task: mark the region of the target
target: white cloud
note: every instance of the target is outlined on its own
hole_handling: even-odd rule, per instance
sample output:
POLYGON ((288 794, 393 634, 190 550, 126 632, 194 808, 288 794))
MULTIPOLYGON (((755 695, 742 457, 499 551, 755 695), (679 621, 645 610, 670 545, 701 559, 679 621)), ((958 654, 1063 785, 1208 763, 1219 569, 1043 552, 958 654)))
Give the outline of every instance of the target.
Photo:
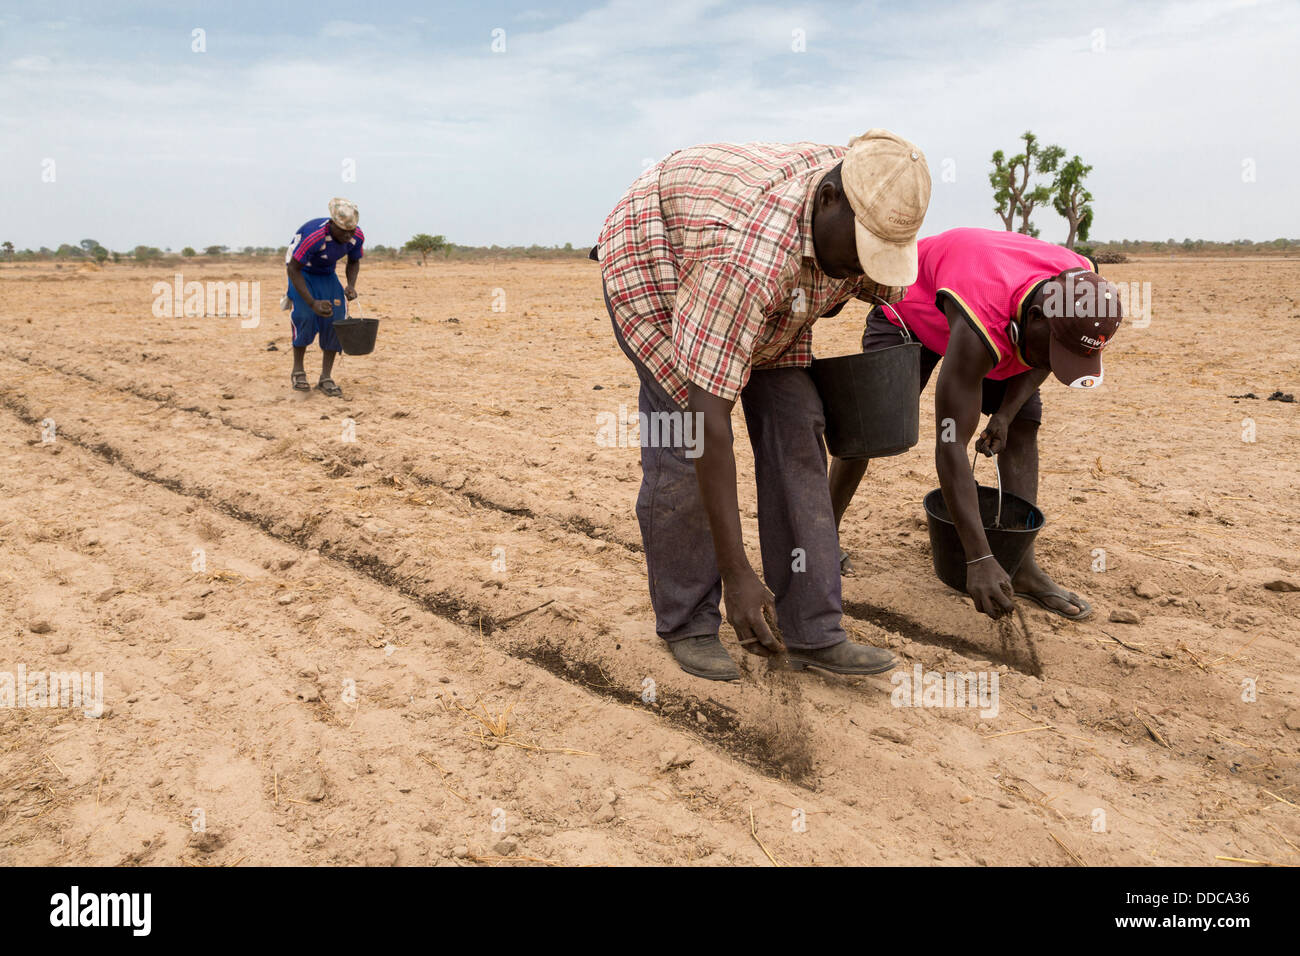
POLYGON ((17 71, 28 72, 44 72, 50 70, 53 65, 48 57, 37 55, 18 58, 10 62, 10 68, 17 71))
MULTIPOLYGON (((988 156, 1028 128, 1092 162, 1099 237, 1272 238, 1295 230, 1300 187, 1289 171, 1300 139, 1291 120, 1300 18, 1293 4, 1167 3, 1138 6, 1102 0, 1068 22, 1038 5, 1004 1, 967 7, 807 5, 612 1, 564 20, 503 15, 509 52, 490 53, 491 17, 439 18, 427 31, 408 16, 400 25, 325 19, 320 36, 360 38, 354 62, 342 63, 290 34, 249 18, 245 37, 212 25, 207 55, 188 55, 188 29, 146 20, 150 30, 109 33, 82 25, 60 32, 56 47, 44 32, 26 35, 24 56, 0 70, 0 162, 7 182, 38 181, 41 157, 59 159, 58 183, 0 193, 0 216, 19 245, 53 245, 85 232, 117 245, 277 244, 340 189, 358 200, 372 241, 394 243, 419 230, 477 243, 590 241, 619 192, 641 171, 641 161, 698 141, 754 139, 841 142, 873 125, 893 127, 925 148, 937 180, 927 232, 962 224, 994 225, 987 179, 988 156), (1241 160, 1256 160, 1257 182, 1241 183, 1241 160), (356 160, 357 183, 340 182, 343 159, 356 160), (805 30, 807 52, 791 51, 791 29, 805 30), (1093 28, 1105 30, 1105 53, 1091 53, 1093 28), (956 183, 938 181, 945 158, 956 166, 956 183)), ((1046 237, 1064 231, 1050 211, 1040 219, 1046 237)))
POLYGON ((332 39, 356 40, 373 38, 379 36, 379 30, 375 25, 342 20, 332 20, 326 22, 320 30, 320 34, 323 38, 332 39))

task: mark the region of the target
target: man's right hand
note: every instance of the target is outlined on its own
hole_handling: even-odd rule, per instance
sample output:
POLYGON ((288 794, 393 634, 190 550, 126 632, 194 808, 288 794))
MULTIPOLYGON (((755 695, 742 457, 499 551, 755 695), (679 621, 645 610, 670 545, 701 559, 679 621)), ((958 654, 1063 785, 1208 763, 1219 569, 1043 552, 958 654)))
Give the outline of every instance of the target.
POLYGON ((735 630, 741 646, 750 653, 765 657, 784 652, 784 646, 768 626, 765 611, 769 614, 771 620, 776 621, 774 596, 761 579, 750 567, 723 578, 723 597, 728 621, 735 630))
POLYGON ((328 318, 332 316, 333 306, 328 300, 314 300, 312 304, 312 309, 318 316, 328 318))
POLYGON ((976 609, 994 619, 998 618, 1014 610, 1014 589, 1010 578, 995 557, 991 557, 967 566, 966 583, 967 593, 972 597, 976 609))

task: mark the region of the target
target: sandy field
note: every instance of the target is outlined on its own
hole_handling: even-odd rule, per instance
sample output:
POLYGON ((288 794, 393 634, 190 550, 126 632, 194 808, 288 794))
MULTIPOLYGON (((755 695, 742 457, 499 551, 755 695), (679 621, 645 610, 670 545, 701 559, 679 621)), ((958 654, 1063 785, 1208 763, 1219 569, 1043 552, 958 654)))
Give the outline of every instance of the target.
MULTIPOLYGON (((997 714, 965 707, 893 706, 891 679, 772 674, 748 657, 746 680, 722 686, 683 675, 654 635, 633 505, 639 481, 638 449, 597 442, 598 416, 636 410, 635 373, 612 341, 594 262, 366 263, 357 313, 381 318, 378 350, 337 363, 343 401, 289 390, 288 318, 274 309, 285 282, 279 262, 185 264, 186 281, 261 281, 262 324, 246 330, 234 316, 156 317, 153 283, 171 283, 175 267, 0 265, 0 671, 102 673, 103 714, 66 707, 0 706, 0 864, 191 865, 1013 864, 1052 865, 1300 863, 1300 684, 1296 668, 1300 578, 1295 490, 1300 451, 1300 404, 1266 400, 1276 390, 1300 394, 1300 261, 1152 260, 1102 268, 1115 281, 1152 283, 1150 327, 1125 327, 1107 353, 1107 383, 1098 395, 1046 388, 1039 562, 1097 608, 1092 621, 1074 624, 1027 607, 1028 634, 1006 635, 933 576, 921 500, 934 485, 932 385, 922 399, 921 443, 907 454, 874 463, 844 526, 858 574, 845 580, 846 625, 857 639, 893 648, 904 671, 998 674, 997 714)), ((866 310, 856 303, 816 328, 819 354, 853 350, 866 310)), ((759 567, 751 453, 737 421, 742 511, 753 562, 759 567)))

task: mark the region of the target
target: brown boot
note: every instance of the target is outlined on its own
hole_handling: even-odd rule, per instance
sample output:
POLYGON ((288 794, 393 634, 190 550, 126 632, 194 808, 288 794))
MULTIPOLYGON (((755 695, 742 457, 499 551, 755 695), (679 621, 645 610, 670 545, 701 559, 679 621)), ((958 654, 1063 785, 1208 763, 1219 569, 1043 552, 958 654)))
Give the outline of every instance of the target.
POLYGON ((683 638, 669 643, 669 648, 680 667, 689 674, 711 680, 727 681, 740 679, 741 674, 716 634, 683 638))
POLYGON ((789 649, 788 654, 789 666, 794 670, 801 670, 812 667, 838 674, 855 675, 869 675, 881 673, 891 669, 898 664, 892 653, 885 649, 846 640, 829 647, 818 649, 789 649))

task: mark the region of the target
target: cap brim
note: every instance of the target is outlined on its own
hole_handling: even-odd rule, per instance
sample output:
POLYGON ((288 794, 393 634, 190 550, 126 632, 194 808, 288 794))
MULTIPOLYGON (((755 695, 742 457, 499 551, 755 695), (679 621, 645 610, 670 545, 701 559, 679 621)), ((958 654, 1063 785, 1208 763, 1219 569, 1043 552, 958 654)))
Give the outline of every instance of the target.
POLYGON ((860 264, 867 278, 879 284, 896 287, 910 286, 915 282, 918 274, 918 253, 916 240, 901 244, 887 242, 876 236, 855 219, 855 236, 857 252, 860 264))
POLYGON ((1052 372, 1060 381, 1070 387, 1088 389, 1100 387, 1103 380, 1103 366, 1100 352, 1090 356, 1081 356, 1060 344, 1053 336, 1050 341, 1050 359, 1052 372))

